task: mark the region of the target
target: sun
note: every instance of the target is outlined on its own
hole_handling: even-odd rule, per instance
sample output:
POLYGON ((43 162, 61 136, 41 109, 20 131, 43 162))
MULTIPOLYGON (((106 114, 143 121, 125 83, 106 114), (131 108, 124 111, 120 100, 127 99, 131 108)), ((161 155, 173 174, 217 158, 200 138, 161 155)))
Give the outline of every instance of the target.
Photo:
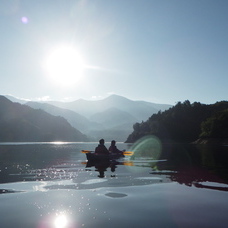
POLYGON ((85 68, 85 64, 83 58, 75 48, 71 46, 60 46, 60 47, 53 49, 48 55, 45 63, 48 74, 52 82, 62 86, 69 86, 73 85, 78 82, 83 75, 83 72, 85 68))

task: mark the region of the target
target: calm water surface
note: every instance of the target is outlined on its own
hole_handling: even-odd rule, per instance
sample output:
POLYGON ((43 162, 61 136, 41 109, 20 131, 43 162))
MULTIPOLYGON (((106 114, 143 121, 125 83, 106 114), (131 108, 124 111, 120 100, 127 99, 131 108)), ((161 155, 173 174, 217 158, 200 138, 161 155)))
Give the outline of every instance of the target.
MULTIPOLYGON (((93 150, 98 143, 67 143, 63 144, 45 143, 22 143, 17 144, 1 143, 0 148, 0 227, 9 228, 19 227, 28 228, 52 228, 107 227, 111 228, 122 227, 192 227, 228 227, 227 213, 228 209, 228 147, 210 146, 174 145, 163 145, 161 151, 156 159, 151 156, 141 154, 136 151, 134 157, 128 157, 124 159, 103 164, 89 164, 86 159, 86 155, 81 153, 81 149, 93 150), (100 169, 105 172, 105 176, 100 178, 100 169)), ((123 143, 117 145, 121 149, 129 149, 129 145, 123 143)))

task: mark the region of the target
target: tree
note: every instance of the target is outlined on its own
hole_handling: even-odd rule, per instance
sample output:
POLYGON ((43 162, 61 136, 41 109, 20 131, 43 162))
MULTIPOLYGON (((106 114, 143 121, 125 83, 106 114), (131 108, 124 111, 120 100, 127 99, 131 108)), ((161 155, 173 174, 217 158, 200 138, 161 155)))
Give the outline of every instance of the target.
POLYGON ((137 123, 133 126, 134 130, 129 136, 126 142, 134 142, 144 136, 151 134, 165 140, 171 140, 177 142, 192 142, 197 140, 200 136, 207 137, 228 137, 228 119, 228 102, 226 101, 216 102, 215 104, 209 105, 202 104, 198 102, 191 103, 187 100, 183 102, 184 103, 179 102, 174 106, 168 110, 154 114, 145 122, 137 123), (216 115, 213 113, 217 113, 216 115))
POLYGON ((206 121, 202 122, 201 127, 202 132, 201 132, 200 136, 202 137, 221 138, 227 138, 228 136, 228 109, 226 109, 226 110, 218 112, 212 116, 207 119, 206 121))

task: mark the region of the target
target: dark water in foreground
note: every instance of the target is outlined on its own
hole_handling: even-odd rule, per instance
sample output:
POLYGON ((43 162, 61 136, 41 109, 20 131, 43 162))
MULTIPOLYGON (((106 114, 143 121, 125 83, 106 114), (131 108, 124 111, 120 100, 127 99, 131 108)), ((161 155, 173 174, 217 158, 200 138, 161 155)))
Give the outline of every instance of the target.
MULTIPOLYGON (((173 227, 177 228, 184 227, 228 227, 228 146, 203 146, 197 147, 190 145, 163 145, 161 153, 154 160, 149 156, 135 153, 133 158, 128 157, 123 160, 103 165, 105 172, 105 178, 99 178, 100 165, 87 164, 85 154, 80 153, 81 149, 93 150, 97 143, 35 144, 23 144, 0 144, 0 227, 9 228, 13 227, 26 228, 52 228, 107 227, 111 228, 122 227, 173 227)), ((128 149, 128 144, 119 144, 119 149, 128 149)))

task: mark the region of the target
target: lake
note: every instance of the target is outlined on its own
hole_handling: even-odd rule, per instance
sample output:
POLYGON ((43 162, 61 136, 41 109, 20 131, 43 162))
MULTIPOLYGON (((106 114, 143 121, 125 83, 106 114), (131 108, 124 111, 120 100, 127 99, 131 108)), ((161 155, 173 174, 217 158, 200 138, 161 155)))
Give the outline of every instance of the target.
MULTIPOLYGON (((81 150, 93 150, 98 143, 0 143, 0 226, 6 228, 22 227, 27 228, 76 228, 83 227, 87 228, 124 227, 167 227, 171 228, 214 227, 227 227, 228 219, 227 215, 228 207, 228 146, 204 146, 173 144, 155 144, 145 147, 145 143, 138 145, 131 145, 123 143, 116 143, 119 149, 134 150, 134 155, 102 165, 104 177, 100 178, 101 165, 88 164, 85 154, 81 153, 81 150)), ((111 145, 106 142, 106 146, 111 145)))

